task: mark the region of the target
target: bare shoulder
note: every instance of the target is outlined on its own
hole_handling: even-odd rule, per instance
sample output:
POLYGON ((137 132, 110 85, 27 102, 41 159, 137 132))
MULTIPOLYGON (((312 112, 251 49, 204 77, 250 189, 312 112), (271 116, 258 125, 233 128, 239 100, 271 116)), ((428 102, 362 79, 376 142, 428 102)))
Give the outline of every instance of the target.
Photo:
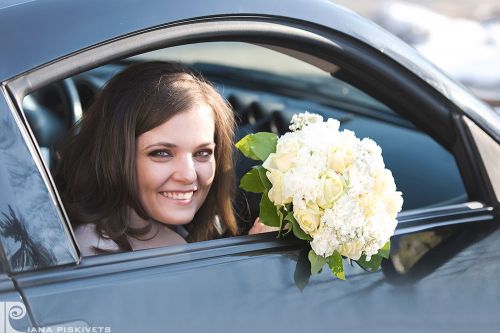
POLYGON ((115 251, 119 250, 118 245, 113 241, 109 239, 102 238, 97 232, 95 225, 90 223, 78 226, 74 231, 77 242, 82 255, 83 256, 90 256, 97 255, 96 248, 104 250, 108 250, 115 251))

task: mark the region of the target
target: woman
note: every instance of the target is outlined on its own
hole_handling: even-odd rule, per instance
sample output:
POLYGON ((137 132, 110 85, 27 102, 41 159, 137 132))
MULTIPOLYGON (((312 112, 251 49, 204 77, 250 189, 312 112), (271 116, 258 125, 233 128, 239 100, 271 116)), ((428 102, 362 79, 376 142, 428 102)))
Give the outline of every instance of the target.
POLYGON ((56 179, 67 212, 75 228, 75 234, 83 255, 91 255, 106 252, 128 251, 211 239, 238 233, 231 202, 234 179, 232 148, 234 129, 234 116, 232 110, 215 89, 197 74, 182 65, 173 63, 151 62, 131 66, 111 79, 92 106, 85 114, 63 152, 56 179))

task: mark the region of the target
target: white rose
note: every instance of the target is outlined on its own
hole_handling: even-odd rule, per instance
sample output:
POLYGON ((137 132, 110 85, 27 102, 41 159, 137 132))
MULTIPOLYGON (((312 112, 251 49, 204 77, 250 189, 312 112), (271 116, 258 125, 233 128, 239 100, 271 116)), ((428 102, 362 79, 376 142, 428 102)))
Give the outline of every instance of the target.
POLYGON ((269 199, 276 205, 281 205, 292 202, 292 198, 284 196, 284 178, 283 174, 279 171, 275 170, 276 171, 267 171, 266 174, 272 185, 272 188, 269 190, 268 195, 269 199))
POLYGON ((340 196, 344 190, 344 184, 341 177, 336 173, 331 170, 328 170, 325 175, 321 178, 321 182, 322 188, 316 201, 319 206, 324 209, 332 207, 334 203, 340 196))
POLYGON ((310 235, 312 235, 315 233, 319 226, 321 215, 321 211, 319 207, 315 204, 311 203, 307 203, 306 208, 294 210, 293 214, 298 223, 303 231, 310 235))
POLYGON ((361 241, 356 239, 349 242, 341 244, 338 250, 338 251, 341 255, 349 258, 354 260, 358 260, 361 256, 362 255, 363 245, 361 241))
POLYGON ((277 170, 283 173, 287 172, 292 166, 295 154, 295 153, 290 152, 288 153, 271 153, 268 157, 264 162, 263 165, 266 170, 277 170))
POLYGON ((330 152, 328 156, 328 164, 329 168, 339 173, 343 173, 345 169, 349 168, 351 164, 354 157, 353 151, 349 149, 340 148, 340 149, 336 148, 330 152))

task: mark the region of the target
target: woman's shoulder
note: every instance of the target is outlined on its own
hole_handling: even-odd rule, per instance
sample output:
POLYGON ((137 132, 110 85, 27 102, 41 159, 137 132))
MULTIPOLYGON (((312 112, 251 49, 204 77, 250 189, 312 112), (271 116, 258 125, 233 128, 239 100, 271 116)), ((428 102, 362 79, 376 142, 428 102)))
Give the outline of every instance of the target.
POLYGON ((97 232, 95 224, 88 223, 88 224, 79 225, 74 231, 77 242, 81 252, 82 256, 89 256, 98 255, 97 249, 107 251, 119 251, 119 247, 113 240, 104 238, 97 232))

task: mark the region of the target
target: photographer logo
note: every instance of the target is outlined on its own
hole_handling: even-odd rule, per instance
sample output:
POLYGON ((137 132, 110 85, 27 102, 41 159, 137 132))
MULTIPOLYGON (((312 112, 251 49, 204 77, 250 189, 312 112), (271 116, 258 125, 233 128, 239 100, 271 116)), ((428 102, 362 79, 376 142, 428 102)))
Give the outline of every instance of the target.
POLYGON ((26 325, 28 321, 23 319, 26 315, 26 309, 25 305, 21 302, 15 301, 0 301, 0 332, 5 333, 11 333, 26 332, 26 325))

